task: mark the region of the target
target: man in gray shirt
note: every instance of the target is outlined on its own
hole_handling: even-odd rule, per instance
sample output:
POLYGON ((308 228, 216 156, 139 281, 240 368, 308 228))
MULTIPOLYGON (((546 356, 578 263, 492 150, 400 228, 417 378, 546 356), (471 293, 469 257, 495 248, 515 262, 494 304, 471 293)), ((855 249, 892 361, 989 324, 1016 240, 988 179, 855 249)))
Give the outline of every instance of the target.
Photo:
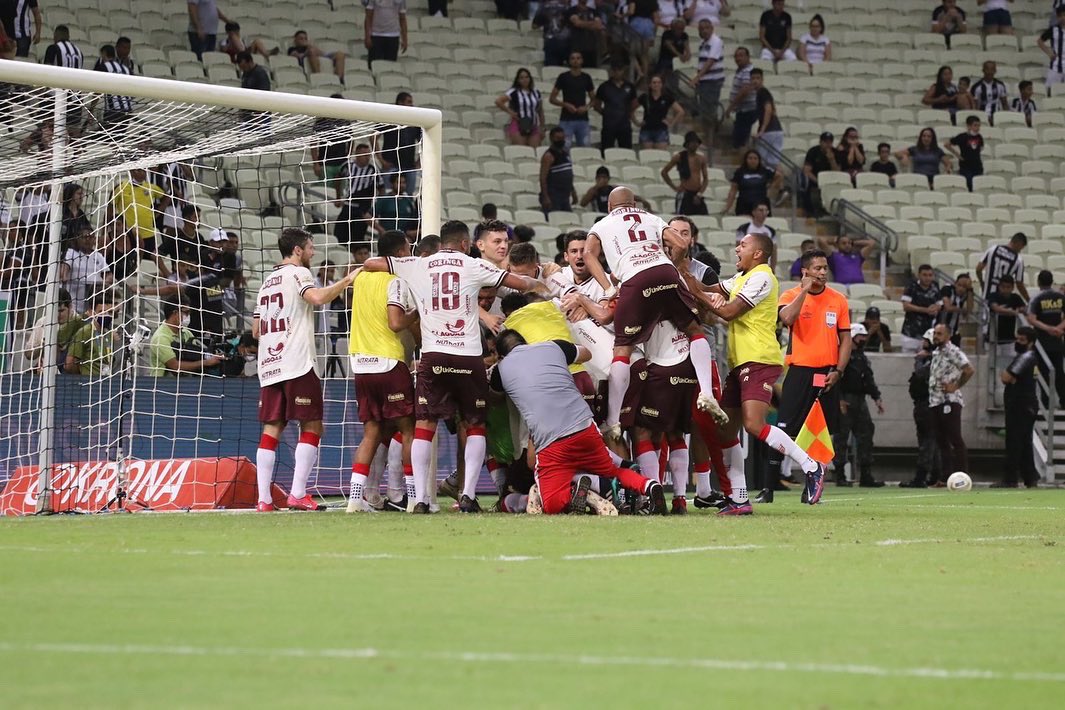
POLYGON ((733 135, 733 147, 738 149, 746 145, 750 136, 751 129, 758 118, 755 92, 750 83, 750 73, 753 68, 750 57, 749 50, 745 47, 738 47, 733 56, 737 66, 732 84, 728 106, 725 111, 725 116, 735 112, 733 135))
POLYGON ((216 48, 219 20, 229 23, 229 20, 217 6, 217 0, 188 0, 187 4, 189 19, 188 33, 191 51, 193 51, 202 62, 202 52, 213 52, 216 48))
POLYGON ((374 60, 397 61, 400 50, 405 54, 408 46, 407 37, 406 0, 367 0, 365 4, 366 12, 364 27, 364 44, 368 52, 368 62, 371 67, 374 60))
POLYGON ((505 330, 496 337, 496 349, 500 359, 491 376, 489 387, 497 392, 505 392, 525 420, 536 451, 536 480, 544 514, 556 514, 568 511, 583 512, 591 478, 577 475, 584 472, 608 478, 617 478, 623 487, 650 498, 653 513, 667 514, 664 492, 660 484, 618 465, 618 458, 609 452, 593 420, 592 412, 574 383, 568 368, 570 364, 590 360, 590 351, 565 341, 556 340, 528 345, 520 334, 512 330, 505 330), (571 488, 576 476, 577 482, 576 496, 571 488))

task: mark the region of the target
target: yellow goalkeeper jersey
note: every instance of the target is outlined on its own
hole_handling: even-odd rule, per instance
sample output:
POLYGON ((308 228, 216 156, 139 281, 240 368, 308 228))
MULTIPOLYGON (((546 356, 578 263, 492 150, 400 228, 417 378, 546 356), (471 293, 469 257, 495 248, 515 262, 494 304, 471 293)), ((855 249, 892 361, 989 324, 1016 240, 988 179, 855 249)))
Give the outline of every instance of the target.
MULTIPOLYGON (((505 326, 516 331, 530 344, 544 342, 552 340, 561 340, 571 343, 575 343, 572 336, 565 318, 553 302, 538 302, 526 306, 510 314, 505 321, 505 326)), ((586 371, 584 365, 575 363, 568 367, 572 373, 586 371)))
POLYGON ((349 353, 353 355, 366 355, 400 361, 404 360, 404 348, 398 334, 392 331, 388 326, 387 307, 390 303, 406 308, 407 302, 404 282, 394 275, 383 272, 363 272, 355 280, 353 286, 351 324, 349 343, 349 353))

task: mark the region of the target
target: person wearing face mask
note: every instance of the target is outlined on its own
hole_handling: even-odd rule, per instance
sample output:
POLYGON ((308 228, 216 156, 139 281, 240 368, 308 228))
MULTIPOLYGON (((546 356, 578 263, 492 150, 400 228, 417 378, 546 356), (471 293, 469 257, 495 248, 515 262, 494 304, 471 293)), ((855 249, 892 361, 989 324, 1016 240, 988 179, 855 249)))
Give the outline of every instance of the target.
POLYGON ((1001 481, 992 484, 992 488, 1017 488, 1022 479, 1026 488, 1033 488, 1038 485, 1039 475, 1035 468, 1033 448, 1033 431, 1039 408, 1036 392, 1035 374, 1039 358, 1035 351, 1036 333, 1034 328, 1026 326, 1017 329, 1014 343, 1015 357, 999 375, 1005 386, 1004 398, 1005 406, 1005 447, 1004 476, 1001 481))
POLYGON ((915 475, 911 481, 900 482, 900 488, 927 488, 929 480, 936 481, 940 479, 938 448, 932 426, 932 418, 929 402, 931 362, 933 347, 933 329, 929 328, 924 334, 918 351, 915 356, 914 367, 908 382, 909 393, 913 402, 913 414, 918 445, 915 475))
POLYGON ((885 410, 871 365, 864 351, 869 335, 864 325, 857 323, 852 325, 850 333, 853 345, 850 356, 840 382, 840 425, 834 440, 836 481, 837 485, 848 486, 853 484, 844 476, 844 465, 847 461, 849 436, 853 433, 857 443, 857 461, 860 472, 859 487, 883 487, 885 483, 874 479, 871 472, 873 444, 875 425, 871 417, 866 397, 872 397, 879 414, 884 414, 885 410))
POLYGON ((224 358, 204 353, 201 345, 195 338, 189 327, 191 318, 188 306, 176 298, 172 298, 163 302, 161 309, 163 320, 150 339, 149 376, 159 377, 187 372, 201 374, 209 368, 216 367, 224 362, 224 358))
POLYGON ((112 358, 118 338, 118 331, 114 327, 113 316, 115 300, 111 292, 105 290, 97 293, 89 301, 90 319, 75 334, 70 344, 64 365, 64 371, 68 374, 76 374, 106 377, 112 373, 112 358))

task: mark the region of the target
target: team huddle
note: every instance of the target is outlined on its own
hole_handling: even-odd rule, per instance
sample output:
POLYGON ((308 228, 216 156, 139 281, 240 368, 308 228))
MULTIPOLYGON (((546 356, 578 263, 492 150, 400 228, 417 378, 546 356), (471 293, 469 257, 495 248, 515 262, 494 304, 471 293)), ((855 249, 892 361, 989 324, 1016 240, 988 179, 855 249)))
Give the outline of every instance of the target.
POLYGON ((256 458, 260 511, 274 510, 271 490, 278 439, 289 420, 300 422, 289 509, 322 509, 306 490, 322 433, 323 399, 314 346, 315 306, 327 304, 352 287, 350 361, 363 437, 353 457, 348 512, 386 510, 430 514, 430 489, 436 474, 432 442, 440 421, 459 434, 459 470, 440 484, 440 491, 455 497, 460 512, 481 513, 476 487, 485 464, 498 492, 495 511, 537 513, 686 513, 690 470, 696 473, 696 508, 717 508, 720 515, 751 515, 739 428, 797 462, 805 474, 804 502, 815 505, 821 497, 826 469, 766 418, 783 361, 777 337, 778 285, 769 264, 774 244, 764 235, 748 234, 736 246, 737 276, 721 282, 707 265, 691 260, 692 226, 686 218, 662 219, 637 207, 633 191, 619 186, 610 193, 608 214, 588 230, 566 234, 565 267, 543 265, 531 244, 506 245, 506 225, 491 221, 479 227, 477 245, 486 258, 469 257, 471 238, 466 224, 452 220, 441 227, 438 241, 423 238, 414 252, 404 232, 390 231, 378 237, 377 255, 332 285, 317 288, 309 268, 315 251, 311 234, 298 228, 284 229, 278 243, 283 259, 259 290, 252 332, 259 340, 260 420, 264 426, 256 458), (728 322, 728 374, 722 386, 703 327, 715 318, 728 322), (401 334, 409 329, 417 344, 415 373, 409 371, 401 334), (388 495, 382 499, 373 485, 385 459, 390 461, 388 495), (673 480, 672 506, 666 504, 663 467, 673 480))

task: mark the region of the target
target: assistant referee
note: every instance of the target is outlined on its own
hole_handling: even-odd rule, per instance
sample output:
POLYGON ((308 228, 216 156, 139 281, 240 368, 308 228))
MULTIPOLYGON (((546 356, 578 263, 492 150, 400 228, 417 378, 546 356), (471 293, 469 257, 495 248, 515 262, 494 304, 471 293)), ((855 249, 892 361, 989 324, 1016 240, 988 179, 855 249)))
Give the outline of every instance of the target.
MULTIPOLYGON (((834 434, 837 428, 840 409, 837 385, 850 357, 852 341, 847 335, 851 326, 847 296, 827 286, 828 270, 827 256, 824 251, 815 250, 804 253, 801 262, 802 283, 779 296, 779 320, 791 330, 785 361, 788 367, 782 386, 777 426, 793 439, 798 434, 815 400, 820 400, 830 434, 834 434)), ((773 487, 781 478, 782 454, 770 448, 770 481, 758 500, 771 503, 773 497, 773 487)), ((837 471, 837 482, 843 474, 837 471)))

